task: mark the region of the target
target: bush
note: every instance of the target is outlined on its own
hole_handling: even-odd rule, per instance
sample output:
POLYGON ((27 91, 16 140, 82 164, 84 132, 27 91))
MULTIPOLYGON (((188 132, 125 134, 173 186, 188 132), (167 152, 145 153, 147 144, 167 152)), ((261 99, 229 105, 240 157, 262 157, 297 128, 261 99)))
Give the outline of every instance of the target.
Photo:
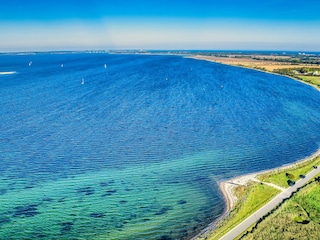
POLYGON ((286 173, 286 177, 290 179, 294 179, 294 175, 290 173, 286 173))

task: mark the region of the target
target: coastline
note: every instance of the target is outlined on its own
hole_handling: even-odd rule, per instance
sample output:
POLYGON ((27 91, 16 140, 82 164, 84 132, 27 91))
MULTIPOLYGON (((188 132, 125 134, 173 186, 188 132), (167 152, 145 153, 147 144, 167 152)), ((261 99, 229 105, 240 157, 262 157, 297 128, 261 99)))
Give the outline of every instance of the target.
MULTIPOLYGON (((255 177, 258 175, 277 170, 281 170, 291 168, 298 164, 308 161, 320 156, 320 146, 318 150, 309 156, 291 163, 283 165, 279 167, 264 170, 243 175, 237 176, 236 177, 219 182, 219 188, 224 198, 225 202, 225 210, 223 214, 217 219, 211 223, 199 233, 194 237, 190 240, 196 240, 206 236, 208 234, 215 229, 216 225, 221 221, 227 217, 232 209, 235 205, 237 201, 237 197, 234 194, 234 190, 237 186, 242 185, 247 185, 249 181, 256 181, 261 182, 255 177)), ((267 71, 246 66, 241 66, 233 64, 217 61, 206 56, 198 55, 191 56, 186 56, 186 58, 192 58, 192 59, 208 61, 230 66, 244 68, 249 69, 280 76, 284 76, 290 78, 295 81, 297 81, 310 86, 319 91, 320 91, 320 88, 315 85, 306 82, 293 77, 267 71)))
POLYGON ((271 172, 279 170, 289 169, 296 166, 297 165, 311 160, 319 156, 320 156, 320 147, 318 150, 311 155, 292 163, 286 164, 279 167, 274 168, 248 174, 235 177, 231 179, 220 182, 220 184, 219 185, 228 205, 227 209, 232 209, 232 208, 235 204, 237 202, 237 198, 236 197, 233 193, 233 189, 237 186, 242 185, 246 185, 250 181, 260 181, 256 179, 256 176, 269 172, 271 172))
POLYGON ((309 156, 306 157, 297 161, 274 168, 260 171, 247 174, 234 177, 230 179, 224 180, 219 183, 219 188, 221 192, 224 197, 225 203, 225 210, 223 214, 194 237, 190 240, 196 240, 206 236, 208 234, 213 230, 214 230, 217 224, 228 216, 230 212, 237 202, 237 198, 234 194, 234 189, 239 186, 247 185, 249 181, 256 181, 261 182, 255 178, 257 176, 269 172, 280 170, 288 169, 293 167, 304 162, 310 161, 319 156, 320 156, 320 147, 318 150, 309 156))

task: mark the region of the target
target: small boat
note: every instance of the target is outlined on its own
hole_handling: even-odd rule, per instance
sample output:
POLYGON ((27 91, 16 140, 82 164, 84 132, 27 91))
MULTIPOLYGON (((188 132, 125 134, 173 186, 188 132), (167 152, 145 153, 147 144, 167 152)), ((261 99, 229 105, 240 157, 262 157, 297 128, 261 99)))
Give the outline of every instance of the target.
POLYGON ((29 64, 30 67, 32 65, 32 61, 30 61, 29 64))
POLYGON ((83 86, 84 82, 84 78, 82 78, 82 81, 81 83, 83 86))
POLYGON ((107 67, 107 65, 105 63, 104 66, 105 70, 107 67))

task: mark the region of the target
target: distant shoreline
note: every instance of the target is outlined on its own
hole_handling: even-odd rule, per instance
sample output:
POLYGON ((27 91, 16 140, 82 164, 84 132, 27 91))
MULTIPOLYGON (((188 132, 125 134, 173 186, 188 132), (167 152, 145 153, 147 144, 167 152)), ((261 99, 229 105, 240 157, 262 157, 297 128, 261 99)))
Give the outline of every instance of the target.
MULTIPOLYGON (((242 62, 237 60, 233 61, 227 61, 225 60, 229 58, 214 57, 212 56, 198 55, 192 55, 194 56, 189 56, 185 58, 190 58, 198 60, 203 60, 217 63, 230 66, 242 68, 254 70, 262 72, 276 75, 280 76, 284 76, 305 84, 311 86, 317 90, 320 91, 320 87, 314 84, 310 83, 307 82, 294 77, 269 71, 266 69, 261 69, 267 66, 263 64, 265 63, 261 61, 262 64, 257 67, 249 66, 245 65, 241 65, 242 62)), ((286 67, 290 68, 303 67, 307 67, 303 65, 286 65, 288 64, 280 65, 281 64, 272 66, 276 69, 277 67, 281 68, 286 67)), ((320 70, 320 66, 316 66, 314 67, 319 68, 319 72, 320 70)), ((266 65, 270 67, 270 62, 266 65)))

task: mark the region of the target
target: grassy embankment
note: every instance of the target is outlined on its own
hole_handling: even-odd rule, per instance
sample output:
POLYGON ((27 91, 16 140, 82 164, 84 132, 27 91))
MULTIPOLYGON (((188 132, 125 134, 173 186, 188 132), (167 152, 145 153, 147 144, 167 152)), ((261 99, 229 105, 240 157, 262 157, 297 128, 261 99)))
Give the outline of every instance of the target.
MULTIPOLYGON (((251 231, 241 238, 244 240, 266 240, 273 239, 271 240, 284 239, 320 239, 320 183, 313 180, 312 182, 301 189, 282 205, 262 221, 255 226, 251 231)), ((320 177, 319 173, 317 177, 320 177)))
POLYGON ((269 186, 255 182, 249 182, 248 186, 238 186, 235 190, 235 195, 237 196, 238 200, 236 204, 227 217, 217 224, 216 229, 208 234, 208 239, 218 239, 221 237, 242 221, 253 213, 275 196, 280 191, 269 186))
MULTIPOLYGON (((239 186, 235 189, 235 193, 239 200, 238 201, 227 217, 217 224, 216 229, 208 235, 208 239, 218 239, 228 232, 234 227, 261 207, 279 193, 279 190, 269 186, 255 182, 250 182, 249 186, 239 186)), ((259 175, 257 178, 262 181, 267 182, 273 183, 279 186, 286 188, 288 187, 288 180, 297 181, 300 177, 300 175, 305 175, 312 170, 314 165, 320 165, 320 155, 318 157, 296 164, 290 168, 279 170, 273 171, 259 175)))
POLYGON ((315 166, 319 166, 320 164, 320 156, 310 160, 299 163, 291 167, 292 168, 281 169, 265 173, 258 176, 257 177, 260 181, 273 183, 279 186, 286 188, 288 187, 288 181, 290 180, 295 182, 296 181, 301 177, 302 177, 312 170, 314 165, 315 166))

